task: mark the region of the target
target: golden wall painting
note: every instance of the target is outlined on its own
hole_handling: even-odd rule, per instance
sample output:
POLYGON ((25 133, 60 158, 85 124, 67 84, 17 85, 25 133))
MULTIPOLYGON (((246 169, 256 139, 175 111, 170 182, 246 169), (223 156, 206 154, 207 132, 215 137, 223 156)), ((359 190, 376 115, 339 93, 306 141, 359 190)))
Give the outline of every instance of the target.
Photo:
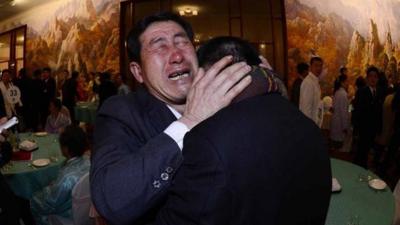
POLYGON ((400 0, 340 0, 332 1, 310 0, 285 0, 287 24, 289 72, 289 85, 296 79, 296 64, 300 62, 309 62, 310 56, 315 55, 321 56, 325 62, 328 74, 322 78, 322 86, 324 94, 331 94, 334 80, 338 75, 341 66, 346 66, 349 70, 350 80, 353 84, 358 76, 365 75, 365 69, 370 65, 375 65, 385 72, 387 77, 395 81, 399 80, 400 64, 400 18, 400 0))
POLYGON ((26 66, 30 71, 47 66, 49 66, 55 70, 69 69, 70 71, 75 70, 85 73, 93 71, 101 71, 110 70, 119 71, 119 0, 65 0, 61 1, 54 1, 34 8, 26 12, 20 14, 0 24, 0 29, 3 30, 9 27, 15 27, 21 24, 28 24, 27 35, 26 66))

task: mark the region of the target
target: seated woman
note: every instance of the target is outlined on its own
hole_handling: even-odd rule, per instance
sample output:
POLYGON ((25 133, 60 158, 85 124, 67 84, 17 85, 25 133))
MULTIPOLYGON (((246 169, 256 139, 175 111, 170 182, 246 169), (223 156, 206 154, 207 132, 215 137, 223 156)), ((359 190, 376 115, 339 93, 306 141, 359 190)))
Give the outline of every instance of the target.
POLYGON ((49 133, 61 133, 64 128, 68 125, 71 124, 71 120, 69 116, 69 114, 63 113, 62 108, 62 104, 60 100, 58 99, 52 99, 49 106, 50 115, 48 116, 45 127, 45 131, 49 133))
POLYGON ((68 125, 60 135, 59 140, 62 152, 67 160, 65 164, 62 168, 56 180, 46 187, 41 191, 34 194, 31 200, 31 209, 35 219, 38 224, 48 224, 48 215, 56 215, 72 219, 72 197, 71 193, 74 186, 84 174, 88 173, 90 165, 89 159, 83 156, 85 150, 87 145, 87 140, 86 135, 80 127, 73 125, 68 125))

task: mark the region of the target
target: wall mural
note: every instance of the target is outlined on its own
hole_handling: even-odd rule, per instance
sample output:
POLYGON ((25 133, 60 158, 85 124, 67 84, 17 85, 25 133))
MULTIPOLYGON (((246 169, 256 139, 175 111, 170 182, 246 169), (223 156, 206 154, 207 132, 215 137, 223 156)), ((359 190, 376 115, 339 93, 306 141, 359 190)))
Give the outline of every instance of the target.
MULTIPOLYGON (((71 71, 76 70, 84 73, 94 71, 101 71, 110 70, 119 71, 119 0, 64 0, 48 3, 42 6, 37 7, 14 18, 9 19, 14 27, 24 24, 28 24, 27 37, 26 64, 28 69, 32 70, 48 66, 56 70, 67 69, 71 71)), ((11 26, 6 21, 3 26, 11 26)))
POLYGON ((321 56, 325 61, 328 73, 323 77, 321 86, 325 95, 332 93, 333 80, 337 77, 341 66, 346 66, 349 70, 350 80, 353 84, 358 76, 365 75, 365 69, 370 65, 375 65, 385 72, 386 76, 395 80, 399 79, 400 67, 400 19, 400 0, 343 0, 331 1, 309 0, 285 0, 286 9, 288 44, 289 76, 289 85, 296 79, 296 65, 300 62, 309 62, 311 55, 321 56))

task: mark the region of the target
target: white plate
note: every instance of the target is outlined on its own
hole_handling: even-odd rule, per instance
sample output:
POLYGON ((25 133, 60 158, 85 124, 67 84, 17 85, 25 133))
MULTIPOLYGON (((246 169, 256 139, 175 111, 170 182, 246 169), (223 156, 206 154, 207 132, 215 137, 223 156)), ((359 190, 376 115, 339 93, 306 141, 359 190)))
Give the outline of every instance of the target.
POLYGON ((46 158, 42 158, 44 159, 37 159, 32 162, 32 166, 33 165, 37 167, 42 167, 46 166, 50 164, 50 160, 46 158))
POLYGON ((36 136, 41 137, 48 135, 47 134, 49 133, 45 132, 37 132, 33 134, 36 136))
POLYGON ((381 190, 385 189, 387 185, 386 184, 383 180, 379 179, 373 179, 368 182, 368 183, 370 187, 377 190, 381 190))
POLYGON ((341 191, 341 186, 337 179, 336 178, 332 178, 332 187, 331 191, 333 192, 337 192, 341 191))

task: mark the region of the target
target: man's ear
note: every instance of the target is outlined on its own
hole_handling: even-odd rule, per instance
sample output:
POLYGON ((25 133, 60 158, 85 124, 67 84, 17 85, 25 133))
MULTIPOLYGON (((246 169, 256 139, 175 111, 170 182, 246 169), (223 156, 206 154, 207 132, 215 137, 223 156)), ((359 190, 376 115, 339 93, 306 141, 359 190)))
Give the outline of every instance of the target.
POLYGON ((130 65, 130 70, 135 79, 140 83, 143 83, 144 81, 143 79, 141 66, 136 62, 131 62, 130 65))

